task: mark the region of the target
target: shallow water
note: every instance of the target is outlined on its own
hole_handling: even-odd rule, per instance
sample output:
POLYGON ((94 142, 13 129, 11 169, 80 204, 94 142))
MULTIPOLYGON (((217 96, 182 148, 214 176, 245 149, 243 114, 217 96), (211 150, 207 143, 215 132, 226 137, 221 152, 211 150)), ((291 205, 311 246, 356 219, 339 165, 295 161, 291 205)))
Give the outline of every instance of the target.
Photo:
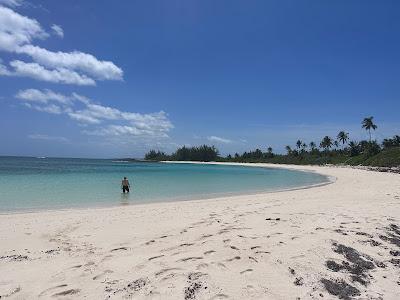
POLYGON ((289 189, 324 183, 328 181, 326 177, 315 173, 269 168, 217 165, 183 164, 149 163, 145 162, 121 162, 109 160, 86 159, 48 158, 0 157, 0 211, 10 211, 63 208, 120 205, 126 204, 195 199, 236 194, 254 193, 289 189), (130 180, 132 188, 130 195, 122 195, 120 187, 120 181, 125 175, 130 180))

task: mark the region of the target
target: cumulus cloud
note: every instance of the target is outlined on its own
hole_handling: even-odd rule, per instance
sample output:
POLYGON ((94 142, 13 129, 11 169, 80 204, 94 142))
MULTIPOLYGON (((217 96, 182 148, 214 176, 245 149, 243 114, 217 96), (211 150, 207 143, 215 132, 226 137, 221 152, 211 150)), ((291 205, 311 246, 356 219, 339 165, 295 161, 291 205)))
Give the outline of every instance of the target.
POLYGON ((214 136, 210 136, 206 138, 211 142, 222 143, 229 144, 227 143, 232 143, 232 140, 227 139, 225 138, 214 136))
POLYGON ((29 136, 28 134, 28 138, 36 140, 56 141, 59 142, 69 142, 69 139, 66 138, 61 136, 51 136, 44 134, 30 134, 29 136))
POLYGON ((43 90, 43 91, 35 89, 27 89, 25 90, 21 90, 17 93, 15 97, 19 99, 29 101, 31 102, 48 103, 51 101, 55 101, 64 104, 71 104, 71 98, 61 94, 57 93, 54 92, 48 89, 43 90))
POLYGON ((63 114, 67 116, 78 123, 87 126, 83 133, 94 136, 99 136, 116 137, 127 136, 147 138, 168 138, 168 132, 174 127, 166 113, 162 111, 154 113, 141 114, 143 113, 122 111, 116 108, 102 105, 93 101, 87 97, 74 93, 70 95, 65 95, 48 90, 27 89, 19 91, 15 96, 17 99, 21 100, 26 107, 40 111, 55 114, 63 114))
POLYGON ((29 77, 35 79, 55 83, 59 83, 81 85, 96 85, 96 83, 93 79, 66 68, 58 68, 50 70, 37 63, 27 63, 19 60, 15 60, 9 63, 14 68, 12 72, 9 72, 8 76, 20 76, 29 77))
POLYGON ((93 117, 84 113, 81 111, 77 111, 75 112, 70 112, 68 113, 69 117, 79 122, 83 123, 94 124, 98 124, 101 122, 100 120, 93 117))
POLYGON ((18 48, 15 52, 28 55, 36 62, 44 66, 54 68, 66 68, 72 70, 80 71, 99 80, 121 80, 123 76, 123 71, 113 63, 108 61, 101 61, 92 55, 77 51, 69 52, 53 52, 37 46, 29 45, 25 45, 18 48))
POLYGON ((38 111, 45 112, 52 114, 59 114, 63 113, 63 109, 59 106, 54 104, 50 104, 48 105, 41 106, 35 105, 33 105, 32 108, 38 111))
MULTIPOLYGON (((40 80, 56 83, 83 85, 95 85, 96 80, 123 80, 123 70, 110 61, 99 60, 93 55, 78 51, 66 52, 59 51, 55 52, 32 44, 35 39, 44 39, 50 36, 41 26, 39 22, 35 20, 22 15, 7 7, 0 6, 0 51, 5 51, 13 53, 26 55, 31 58, 34 62, 23 62, 20 60, 14 60, 10 64, 14 69, 6 72, 7 68, 2 64, 0 75, 6 75, 25 76, 40 80)), ((61 37, 63 36, 63 30, 59 25, 53 24, 52 29, 54 33, 61 37)))
POLYGON ((24 44, 30 43, 34 39, 44 39, 48 37, 48 34, 35 19, 31 19, 27 17, 21 15, 17 13, 11 9, 6 7, 0 6, 0 50, 12 52, 18 49, 18 47, 24 44))
POLYGON ((62 38, 64 37, 64 32, 61 26, 54 24, 51 27, 52 31, 53 29, 53 34, 54 34, 59 37, 62 38))

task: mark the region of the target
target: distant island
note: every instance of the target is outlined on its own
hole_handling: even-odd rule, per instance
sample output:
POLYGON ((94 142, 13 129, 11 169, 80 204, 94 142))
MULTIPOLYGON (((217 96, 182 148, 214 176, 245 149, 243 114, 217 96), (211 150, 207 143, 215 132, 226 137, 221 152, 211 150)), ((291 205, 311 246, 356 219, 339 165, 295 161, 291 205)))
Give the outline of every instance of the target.
POLYGON ((150 150, 145 156, 145 160, 150 161, 202 161, 207 162, 211 161, 226 162, 264 163, 285 164, 308 165, 321 165, 325 164, 382 167, 390 168, 393 167, 400 167, 400 136, 396 135, 390 138, 386 138, 380 143, 371 139, 371 130, 375 130, 379 127, 374 123, 373 117, 368 117, 363 119, 362 126, 369 134, 369 140, 355 141, 350 139, 349 134, 344 131, 340 131, 335 138, 328 136, 323 137, 319 143, 314 142, 306 143, 301 140, 297 140, 294 146, 286 145, 287 154, 276 154, 271 147, 266 147, 266 151, 258 149, 242 153, 229 154, 226 156, 221 156, 219 150, 214 146, 205 145, 194 147, 188 147, 184 146, 178 149, 173 153, 169 155, 162 151, 156 150, 150 150))

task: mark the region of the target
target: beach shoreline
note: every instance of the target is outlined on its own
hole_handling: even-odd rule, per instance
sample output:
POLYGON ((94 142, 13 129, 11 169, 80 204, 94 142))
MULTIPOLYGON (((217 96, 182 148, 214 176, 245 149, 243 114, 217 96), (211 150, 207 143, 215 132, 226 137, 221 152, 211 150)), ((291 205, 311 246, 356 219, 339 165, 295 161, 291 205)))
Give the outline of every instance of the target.
POLYGON ((0 295, 11 299, 56 298, 120 299, 130 297, 137 299, 293 299, 297 297, 315 299, 335 299, 340 287, 348 293, 347 297, 365 297, 395 299, 399 289, 400 273, 399 263, 400 237, 399 221, 400 211, 400 178, 398 174, 373 172, 364 170, 330 167, 263 164, 237 164, 241 165, 291 169, 315 172, 337 179, 332 183, 309 188, 207 199, 129 205, 124 206, 0 214, 0 272, 3 276, 0 282, 0 295), (369 262, 359 267, 361 261, 369 262), (351 257, 359 258, 351 262, 351 257))
MULTIPOLYGON (((50 212, 55 212, 59 211, 64 212, 69 212, 85 210, 106 209, 117 208, 123 206, 128 206, 132 205, 136 206, 145 205, 157 205, 161 203, 168 203, 175 204, 182 201, 188 202, 193 201, 217 201, 222 198, 223 199, 241 196, 245 196, 262 195, 266 196, 272 193, 277 193, 302 189, 307 189, 330 184, 336 181, 336 177, 326 175, 319 173, 327 178, 327 181, 323 182, 294 187, 280 188, 274 190, 258 191, 256 190, 252 191, 234 192, 230 194, 224 193, 207 194, 201 195, 183 196, 171 198, 162 198, 152 201, 128 201, 128 203, 120 204, 93 204, 89 206, 83 205, 72 206, 67 208, 63 207, 45 208, 31 208, 0 211, 0 215, 37 213, 50 212)), ((221 165, 252 167, 276 169, 285 169, 303 172, 315 172, 312 170, 306 170, 287 167, 283 165, 266 164, 244 163, 206 162, 184 161, 163 161, 159 163, 184 164, 198 164, 221 165)), ((134 193, 134 188, 131 192, 134 193)))

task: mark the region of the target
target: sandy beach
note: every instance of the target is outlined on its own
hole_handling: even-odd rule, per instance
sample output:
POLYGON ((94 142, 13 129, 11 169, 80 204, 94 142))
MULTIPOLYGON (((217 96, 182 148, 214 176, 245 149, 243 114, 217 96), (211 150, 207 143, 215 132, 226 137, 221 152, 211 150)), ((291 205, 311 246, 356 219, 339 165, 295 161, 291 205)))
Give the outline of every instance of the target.
POLYGON ((0 215, 0 299, 264 299, 400 299, 400 175, 345 168, 306 166, 284 166, 292 168, 318 172, 336 178, 332 184, 304 189, 254 195, 244 195, 213 199, 86 209, 7 214, 0 215))

